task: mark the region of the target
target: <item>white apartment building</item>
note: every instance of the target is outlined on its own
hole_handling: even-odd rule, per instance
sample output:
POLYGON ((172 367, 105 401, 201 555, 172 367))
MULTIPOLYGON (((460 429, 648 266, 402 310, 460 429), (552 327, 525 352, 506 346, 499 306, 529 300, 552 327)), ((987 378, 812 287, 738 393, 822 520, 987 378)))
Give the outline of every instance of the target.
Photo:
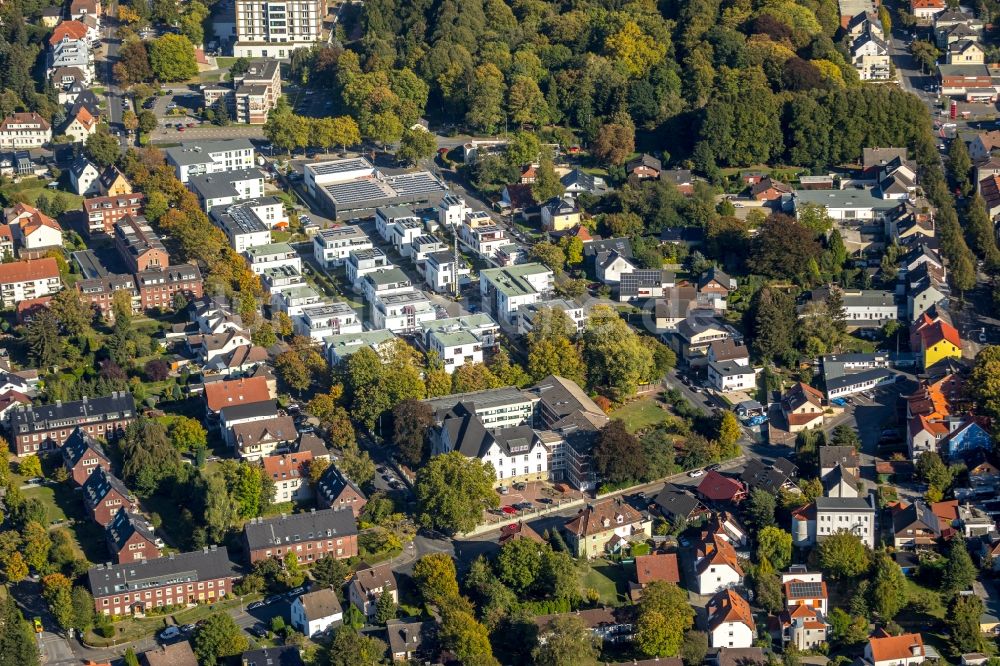
POLYGON ((588 319, 585 307, 574 302, 563 299, 553 299, 544 301, 540 301, 519 306, 517 313, 517 332, 522 335, 526 335, 533 330, 535 318, 543 308, 556 309, 561 310, 575 325, 577 332, 582 332, 586 326, 588 319))
POLYGON ((455 227, 463 223, 466 216, 471 210, 466 204, 463 198, 452 194, 448 194, 442 198, 437 207, 438 217, 438 221, 441 226, 448 227, 455 227))
POLYGON ((392 243, 395 225, 402 223, 404 226, 422 226, 420 219, 414 213, 412 209, 405 206, 376 207, 375 215, 376 229, 383 241, 392 243))
POLYGON ((709 362, 707 369, 707 376, 710 386, 723 393, 752 390, 756 388, 756 374, 753 368, 748 366, 739 364, 733 361, 723 361, 719 362, 709 362))
POLYGON ((362 278, 368 274, 383 269, 395 268, 395 266, 381 249, 373 247, 368 249, 354 250, 349 253, 345 266, 346 276, 354 291, 358 292, 362 291, 362 278))
POLYGON ((348 258, 352 251, 371 250, 373 246, 371 239, 357 226, 346 225, 322 230, 313 238, 314 248, 314 256, 327 269, 342 265, 348 258))
POLYGON ((188 188, 197 195, 202 202, 206 212, 210 211, 213 207, 229 205, 247 200, 264 198, 264 175, 258 168, 236 170, 223 173, 207 173, 189 176, 188 188))
POLYGON ((517 313, 520 306, 537 302, 546 294, 552 291, 554 276, 552 271, 537 262, 500 268, 483 270, 480 275, 481 302, 485 311, 491 314, 502 324, 512 328, 517 325, 517 313))
POLYGON ((460 228, 460 238, 464 244, 481 257, 489 259, 494 257, 500 248, 510 244, 511 240, 507 237, 504 229, 495 225, 472 227, 463 224, 460 228))
POLYGON ((304 284, 297 286, 291 287, 272 294, 271 303, 272 308, 278 311, 283 312, 291 318, 301 314, 303 308, 307 306, 322 303, 322 296, 310 286, 304 284))
POLYGON ((292 318, 295 333, 320 341, 329 336, 356 333, 361 333, 363 329, 361 320, 356 312, 345 302, 327 302, 303 306, 299 314, 292 318))
POLYGON ((422 324, 425 349, 436 351, 443 364, 446 371, 450 374, 465 363, 480 363, 484 362, 483 349, 496 346, 500 333, 499 325, 486 313, 478 313, 465 316, 446 319, 436 320, 422 324))
POLYGON ((13 308, 18 302, 50 295, 60 290, 62 285, 56 260, 50 257, 39 259, 0 264, 0 307, 7 308, 13 308))
POLYGON ((376 329, 387 329, 397 334, 417 332, 423 323, 434 321, 436 317, 435 308, 424 293, 412 289, 395 293, 380 293, 370 300, 372 325, 376 329))
POLYGON ((367 302, 373 303, 377 297, 383 297, 388 295, 414 291, 412 283, 403 271, 397 268, 379 269, 366 274, 361 280, 361 290, 367 302))
POLYGON ((826 537, 841 531, 853 533, 870 548, 875 549, 875 509, 867 497, 817 497, 814 503, 800 509, 792 513, 792 527, 793 543, 799 547, 809 546, 826 537))
POLYGON ((238 252, 243 252, 249 248, 271 244, 271 230, 260 218, 252 207, 239 204, 232 206, 224 206, 213 209, 210 214, 211 221, 217 226, 224 231, 232 247, 238 252))
POLYGON ((0 148, 7 149, 27 149, 40 147, 50 142, 52 138, 51 124, 38 114, 33 112, 29 113, 14 113, 0 121, 0 148))
POLYGON ((247 248, 244 253, 252 271, 258 275, 263 275, 266 269, 288 266, 294 268, 297 272, 302 272, 302 263, 300 255, 288 243, 274 243, 247 248))
POLYGON ((175 174, 182 183, 187 183, 192 175, 219 173, 255 168, 255 149, 248 139, 230 139, 226 140, 182 142, 179 146, 165 149, 167 163, 175 169, 175 174))
POLYGON ((326 4, 321 0, 237 0, 235 4, 236 20, 236 41, 234 48, 234 57, 287 59, 295 49, 311 47, 322 39, 322 25, 326 4))
POLYGON ((459 257, 457 263, 453 251, 438 251, 430 253, 426 256, 423 269, 424 281, 432 290, 439 293, 453 291, 456 280, 466 284, 469 280, 470 270, 459 257))

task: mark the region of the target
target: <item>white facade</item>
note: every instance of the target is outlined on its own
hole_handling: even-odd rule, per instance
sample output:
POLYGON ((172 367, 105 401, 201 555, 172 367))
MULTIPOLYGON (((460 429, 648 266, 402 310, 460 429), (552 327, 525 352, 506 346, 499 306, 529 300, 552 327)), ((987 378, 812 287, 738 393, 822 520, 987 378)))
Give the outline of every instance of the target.
POLYGON ((329 269, 343 264, 347 259, 352 251, 368 250, 374 248, 371 239, 357 226, 347 225, 321 230, 313 239, 315 257, 325 268, 329 269))
POLYGON ((812 545, 826 537, 842 531, 853 533, 869 548, 875 549, 875 510, 867 498, 833 497, 818 497, 815 502, 812 512, 806 509, 792 514, 792 527, 793 543, 800 547, 812 545))
POLYGON ((287 266, 293 267, 296 271, 301 272, 302 268, 301 256, 287 243, 276 243, 268 245, 257 246, 248 249, 244 253, 252 271, 258 275, 262 275, 266 269, 287 266))
POLYGON ((472 211, 466 204, 464 199, 455 195, 446 195, 437 206, 438 216, 438 221, 441 226, 448 227, 455 227, 463 222, 467 213, 472 211))
POLYGON ((552 291, 554 278, 552 271, 538 263, 532 263, 497 269, 483 270, 480 275, 481 302, 485 311, 492 314, 501 323, 511 327, 516 326, 518 307, 542 301, 542 296, 552 291))
POLYGON ((755 636, 752 630, 744 622, 734 621, 734 622, 722 622, 709 633, 710 643, 710 647, 715 648, 727 647, 732 648, 748 648, 753 646, 755 636))
POLYGON ((377 329, 387 329, 397 334, 414 332, 419 330, 422 324, 436 320, 436 313, 434 307, 423 292, 411 290, 393 293, 380 293, 370 300, 372 326, 377 329))
POLYGON ((450 374, 459 367, 467 363, 480 363, 484 362, 483 349, 496 345, 500 334, 499 325, 487 314, 476 314, 468 316, 434 321, 423 324, 424 334, 424 342, 426 349, 436 351, 443 364, 446 371, 450 374))
POLYGON ((187 183, 190 176, 207 173, 218 173, 255 168, 255 151, 253 145, 246 139, 233 139, 231 140, 183 142, 180 146, 165 150, 167 162, 175 169, 175 174, 182 183, 187 183))
POLYGON ((698 593, 702 595, 709 595, 714 594, 722 590, 738 586, 742 583, 743 579, 740 573, 727 564, 720 563, 708 565, 701 573, 696 573, 698 593))
POLYGON ((354 290, 360 292, 362 288, 362 278, 369 273, 384 269, 396 268, 395 266, 380 248, 371 248, 362 250, 351 250, 345 264, 345 271, 347 279, 354 290))
MULTIPOLYGON (((19 302, 49 295, 58 292, 62 285, 58 272, 55 268, 54 260, 50 260, 54 270, 50 273, 46 271, 26 267, 29 262, 18 262, 0 265, 0 307, 11 308, 19 302)), ((31 264, 37 263, 32 260, 31 264)))
POLYGON ((390 269, 379 269, 366 274, 361 280, 362 292, 366 301, 372 304, 378 298, 390 295, 415 291, 407 275, 397 268, 390 269))
POLYGON ((277 293, 272 294, 271 302, 272 308, 278 311, 283 312, 290 317, 300 315, 304 307, 322 302, 323 297, 310 286, 302 285, 284 289, 277 293))
POLYGON ((70 171, 70 183, 73 190, 76 194, 83 196, 97 194, 99 187, 100 172, 94 164, 88 161, 84 161, 86 162, 74 164, 70 171))
POLYGON ((309 337, 314 340, 321 341, 328 336, 363 332, 363 326, 357 314, 347 303, 339 302, 309 305, 302 307, 301 312, 293 318, 293 326, 297 334, 309 337))
POLYGON ((627 258, 616 253, 612 253, 605 262, 597 265, 596 270, 597 278, 605 284, 612 285, 619 283, 623 274, 632 272, 636 270, 636 266, 627 258))
POLYGON ((320 0, 237 0, 235 4, 236 20, 236 41, 234 48, 234 57, 287 59, 293 50, 310 47, 321 40, 325 3, 320 0))
POLYGON ((266 229, 259 229, 235 230, 228 234, 232 247, 238 252, 244 252, 249 248, 267 245, 271 244, 271 235, 270 230, 266 229))
POLYGON ((710 385, 717 390, 724 393, 731 392, 752 390, 756 388, 756 374, 753 368, 730 361, 710 362, 707 368, 707 375, 710 385))
POLYGON ((453 252, 444 251, 430 254, 426 258, 423 269, 424 281, 432 290, 439 293, 453 291, 456 279, 466 283, 471 270, 460 260, 456 263, 453 252))
MULTIPOLYGON (((292 602, 290 612, 291 624, 306 636, 313 636, 324 631, 335 623, 343 622, 343 613, 339 606, 333 608, 331 614, 321 617, 309 617, 306 608, 306 602, 302 600, 309 595, 301 595, 292 602)), ((320 593, 327 592, 321 589, 320 593)))
POLYGON ((526 335, 532 331, 535 318, 539 310, 543 308, 552 308, 561 310, 575 326, 578 333, 583 331, 588 320, 585 307, 574 302, 561 299, 546 300, 520 306, 517 315, 517 332, 522 335, 526 335))

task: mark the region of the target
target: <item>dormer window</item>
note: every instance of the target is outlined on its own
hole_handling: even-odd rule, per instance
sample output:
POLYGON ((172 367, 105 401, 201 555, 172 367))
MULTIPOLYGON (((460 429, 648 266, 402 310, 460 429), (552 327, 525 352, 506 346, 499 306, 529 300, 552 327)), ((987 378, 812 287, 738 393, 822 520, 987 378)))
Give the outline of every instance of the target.
POLYGON ((624 521, 624 516, 620 514, 616 516, 616 521, 618 524, 622 524, 624 521))

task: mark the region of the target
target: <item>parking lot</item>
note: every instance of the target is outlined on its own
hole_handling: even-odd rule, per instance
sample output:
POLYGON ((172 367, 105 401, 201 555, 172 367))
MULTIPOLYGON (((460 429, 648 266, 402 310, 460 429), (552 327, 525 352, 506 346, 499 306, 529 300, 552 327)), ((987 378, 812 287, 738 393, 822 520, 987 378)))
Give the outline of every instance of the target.
POLYGON ((520 517, 525 517, 535 514, 540 511, 548 510, 585 497, 580 491, 564 486, 565 490, 547 482, 516 483, 512 486, 502 486, 498 491, 500 502, 500 508, 484 512, 484 522, 501 524, 520 517))

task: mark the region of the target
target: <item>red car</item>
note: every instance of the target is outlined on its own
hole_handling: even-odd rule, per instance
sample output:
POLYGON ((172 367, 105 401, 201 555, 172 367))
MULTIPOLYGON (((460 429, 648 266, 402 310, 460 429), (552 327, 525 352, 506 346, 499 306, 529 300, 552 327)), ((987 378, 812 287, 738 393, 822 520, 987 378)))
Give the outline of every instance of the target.
POLYGON ((513 506, 507 505, 508 506, 503 506, 502 509, 503 513, 510 515, 513 515, 517 513, 517 511, 513 506))
POLYGON ((178 132, 182 132, 186 129, 182 126, 178 126, 177 129, 178 132))

